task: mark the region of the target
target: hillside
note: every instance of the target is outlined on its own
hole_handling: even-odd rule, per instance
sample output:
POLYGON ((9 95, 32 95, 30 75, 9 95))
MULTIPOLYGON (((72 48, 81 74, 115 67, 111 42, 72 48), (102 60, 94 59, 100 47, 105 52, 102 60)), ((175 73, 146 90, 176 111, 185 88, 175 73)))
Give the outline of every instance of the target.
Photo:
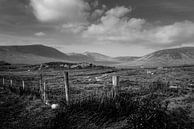
POLYGON ((85 53, 81 54, 77 53, 69 54, 62 53, 62 52, 54 48, 42 45, 25 45, 23 46, 0 46, 0 60, 11 63, 16 64, 36 64, 50 62, 87 62, 94 63, 100 65, 107 65, 115 63, 119 63, 114 59, 112 58, 101 54, 95 53, 85 53))
POLYGON ((184 47, 182 48, 178 48, 170 49, 160 50, 144 56, 140 58, 134 60, 119 64, 117 66, 125 67, 130 66, 142 66, 149 67, 166 66, 175 66, 186 65, 190 65, 194 64, 194 47, 184 47))
POLYGON ((149 67, 168 66, 189 65, 194 64, 194 47, 187 47, 170 49, 160 50, 144 56, 142 57, 133 57, 129 56, 123 57, 112 57, 104 55, 99 53, 87 52, 80 54, 82 53, 74 53, 66 54, 54 48, 42 45, 27 45, 23 46, 0 46, 0 61, 2 61, 15 64, 35 64, 51 62, 64 62, 77 63, 84 62, 93 63, 99 65, 114 66, 121 67, 142 66, 149 67))
POLYGON ((27 45, 25 46, 1 46, 0 49, 0 60, 10 63, 17 64, 35 64, 47 62, 54 61, 61 61, 65 59, 65 57, 67 57, 64 53, 60 52, 57 50, 53 48, 44 46, 42 45, 27 45))
POLYGON ((46 46, 42 45, 25 45, 23 46, 1 46, 0 49, 2 51, 4 51, 8 53, 10 52, 13 53, 30 54, 38 56, 53 58, 62 59, 68 59, 68 56, 65 54, 59 51, 58 50, 51 47, 46 46))
POLYGON ((118 61, 113 58, 102 54, 91 52, 86 52, 82 54, 86 55, 88 58, 89 58, 96 61, 118 61))
POLYGON ((126 56, 124 57, 117 57, 113 58, 121 62, 133 61, 139 59, 140 57, 126 56))

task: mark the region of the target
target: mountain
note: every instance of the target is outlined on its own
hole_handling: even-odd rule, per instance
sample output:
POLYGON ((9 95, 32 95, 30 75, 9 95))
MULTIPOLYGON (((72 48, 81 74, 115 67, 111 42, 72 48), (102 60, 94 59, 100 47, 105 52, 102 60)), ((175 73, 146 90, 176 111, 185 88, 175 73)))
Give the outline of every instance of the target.
POLYGON ((10 65, 12 65, 4 61, 0 61, 0 66, 10 65))
POLYGON ((86 55, 88 58, 89 58, 96 61, 115 61, 113 58, 102 54, 91 52, 86 52, 82 54, 86 55))
POLYGON ((94 63, 100 65, 106 65, 118 63, 116 60, 110 57, 100 54, 96 53, 92 53, 88 52, 82 54, 76 53, 65 54, 58 50, 54 48, 42 45, 24 45, 22 46, 0 46, 0 60, 10 63, 17 64, 35 64, 51 62, 70 62, 74 63, 81 62, 85 62, 94 63))
POLYGON ((119 60, 117 61, 124 62, 133 61, 140 58, 140 57, 126 56, 122 57, 116 57, 113 59, 119 60))
POLYGON ((54 61, 62 61, 69 58, 68 57, 66 54, 65 54, 53 48, 41 45, 26 45, 24 46, 0 46, 0 60, 10 63, 17 64, 35 64, 47 62, 54 61))
POLYGON ((121 67, 141 66, 150 67, 167 66, 188 65, 194 64, 194 47, 187 47, 170 49, 160 50, 144 56, 140 57, 133 57, 129 56, 123 57, 112 57, 97 53, 92 52, 78 53, 74 53, 66 54, 54 48, 42 45, 26 45, 22 46, 0 46, 0 61, 1 61, 14 64, 35 64, 51 62, 66 62, 75 63, 86 62, 95 64, 100 65, 114 66, 121 67))
POLYGON ((0 49, 2 51, 7 51, 9 54, 9 52, 14 53, 29 54, 30 54, 38 56, 52 58, 63 59, 67 59, 68 57, 67 55, 51 47, 46 46, 42 45, 25 45, 23 46, 1 46, 0 49))
POLYGON ((162 66, 172 66, 189 65, 193 65, 194 63, 194 47, 181 47, 183 48, 178 48, 170 49, 160 50, 144 56, 140 58, 135 59, 135 60, 122 63, 116 65, 121 67, 136 66, 155 67, 162 66))
POLYGON ((68 55, 70 59, 75 61, 82 62, 93 62, 94 60, 90 58, 83 54, 77 53, 69 53, 68 55))

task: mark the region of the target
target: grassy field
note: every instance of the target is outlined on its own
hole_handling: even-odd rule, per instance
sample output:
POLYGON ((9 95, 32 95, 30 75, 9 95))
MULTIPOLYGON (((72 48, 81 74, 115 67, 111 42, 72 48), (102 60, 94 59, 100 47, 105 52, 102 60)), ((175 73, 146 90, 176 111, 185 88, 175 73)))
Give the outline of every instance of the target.
POLYGON ((23 69, 20 67, 0 72, 1 96, 0 111, 2 127, 6 129, 23 128, 33 129, 38 128, 42 128, 49 129, 53 128, 64 129, 114 129, 194 129, 194 66, 193 66, 147 69, 128 69, 104 68, 67 69, 56 69, 46 68, 41 71, 30 69, 23 69), (43 76, 42 81, 46 83, 46 94, 47 100, 51 103, 60 103, 60 108, 56 110, 51 110, 49 106, 45 105, 40 98, 40 76, 41 72, 43 76), (63 72, 69 72, 70 94, 70 104, 68 107, 65 103, 64 86, 64 79, 63 72), (119 90, 119 95, 115 97, 112 97, 112 76, 116 76, 115 75, 120 77, 119 90), (25 81, 25 91, 22 90, 22 80, 25 81), (10 80, 12 80, 13 85, 10 88, 10 80), (2 86, 3 82, 3 77, 5 81, 5 86, 2 86))

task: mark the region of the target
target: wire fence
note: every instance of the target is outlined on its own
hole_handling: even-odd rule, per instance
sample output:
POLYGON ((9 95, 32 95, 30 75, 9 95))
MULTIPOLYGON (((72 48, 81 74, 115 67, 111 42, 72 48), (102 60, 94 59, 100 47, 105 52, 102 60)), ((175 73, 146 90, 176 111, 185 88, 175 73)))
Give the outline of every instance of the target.
POLYGON ((97 85, 89 85, 94 89, 87 92, 84 90, 77 89, 73 87, 74 83, 79 83, 71 74, 69 78, 69 76, 68 72, 60 72, 54 73, 44 72, 40 72, 35 74, 29 75, 13 75, 9 73, 4 75, 2 73, 0 76, 0 83, 3 87, 8 88, 12 91, 21 95, 25 94, 28 95, 34 95, 42 99, 43 102, 47 104, 48 103, 58 103, 64 100, 66 104, 73 103, 75 102, 84 100, 88 98, 101 98, 105 96, 108 97, 113 97, 118 94, 118 90, 117 88, 119 84, 119 77, 117 76, 113 76, 112 81, 112 85, 102 84, 100 86, 96 84, 97 85))
MULTIPOLYGON (((1 73, 0 78, 0 84, 4 86, 5 88, 9 88, 13 91, 21 95, 25 94, 30 95, 28 94, 34 95, 42 99, 43 103, 55 103, 64 102, 67 104, 72 103, 76 103, 89 98, 95 98, 99 99, 106 98, 110 98, 114 97, 118 94, 125 92, 132 91, 136 91, 140 89, 145 91, 147 91, 143 93, 148 93, 152 90, 162 89, 163 92, 167 92, 166 91, 170 85, 167 81, 162 82, 158 81, 150 83, 146 79, 141 79, 135 78, 135 80, 130 80, 128 75, 119 75, 107 74, 105 73, 97 76, 92 74, 87 75, 71 73, 70 72, 70 76, 67 71, 58 71, 54 72, 44 71, 37 71, 39 72, 26 73, 28 74, 22 73, 17 73, 17 75, 7 72, 4 74, 1 73)), ((178 90, 175 86, 174 89, 178 90)))

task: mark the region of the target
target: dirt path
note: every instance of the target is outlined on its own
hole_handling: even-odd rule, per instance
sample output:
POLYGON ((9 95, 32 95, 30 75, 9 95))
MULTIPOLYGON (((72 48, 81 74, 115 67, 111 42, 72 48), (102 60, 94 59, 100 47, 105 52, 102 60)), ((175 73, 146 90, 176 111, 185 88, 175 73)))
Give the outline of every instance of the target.
POLYGON ((1 87, 0 88, 0 121, 1 125, 0 125, 2 129, 30 129, 45 128, 49 128, 49 123, 54 116, 55 116, 55 112, 41 102, 41 100, 37 99, 32 96, 20 96, 11 92, 10 91, 6 89, 6 90, 1 87))

